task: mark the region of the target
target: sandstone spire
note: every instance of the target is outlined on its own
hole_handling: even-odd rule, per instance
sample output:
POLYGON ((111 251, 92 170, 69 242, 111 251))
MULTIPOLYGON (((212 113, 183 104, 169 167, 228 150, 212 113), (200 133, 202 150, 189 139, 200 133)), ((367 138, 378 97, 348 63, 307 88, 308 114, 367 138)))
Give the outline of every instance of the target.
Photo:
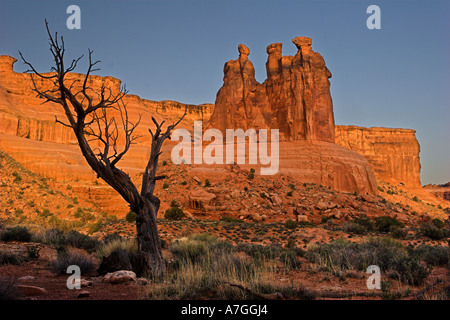
POLYGON ((279 129, 281 140, 316 140, 334 142, 334 119, 329 79, 331 75, 321 55, 311 49, 311 39, 304 37, 293 38, 293 42, 299 50, 295 56, 282 56, 282 43, 273 43, 267 47, 268 58, 266 65, 267 79, 262 85, 256 81, 254 75, 254 68, 248 57, 250 50, 241 43, 238 48, 240 55, 238 60, 232 60, 226 63, 224 69, 224 85, 219 91, 216 98, 215 109, 210 121, 210 126, 221 130, 237 128, 245 129, 250 128, 260 129, 264 128, 279 129))

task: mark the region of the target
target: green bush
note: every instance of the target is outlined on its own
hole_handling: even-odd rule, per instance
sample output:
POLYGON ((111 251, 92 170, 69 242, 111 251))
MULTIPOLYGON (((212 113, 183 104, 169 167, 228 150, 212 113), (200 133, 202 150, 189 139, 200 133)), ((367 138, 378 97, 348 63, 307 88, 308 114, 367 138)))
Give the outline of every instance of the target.
POLYGON ((297 223, 294 221, 289 219, 289 221, 288 219, 285 223, 285 227, 288 229, 295 229, 297 227, 297 223))
POLYGON ((74 230, 68 232, 55 228, 53 228, 46 231, 44 237, 44 243, 51 245, 57 248, 59 247, 70 246, 78 248, 83 249, 89 253, 94 251, 100 246, 100 241, 87 235, 82 234, 74 230))
POLYGON ((373 239, 364 243, 350 243, 347 241, 337 241, 327 244, 323 244, 317 245, 309 249, 305 256, 306 259, 336 274, 341 274, 342 271, 353 270, 365 271, 369 265, 376 265, 380 267, 383 272, 387 272, 390 276, 408 284, 417 285, 422 284, 430 273, 430 269, 419 263, 419 259, 415 256, 409 253, 400 242, 388 238, 382 239, 373 239))
POLYGON ((359 235, 364 235, 368 233, 368 228, 363 225, 358 224, 356 223, 351 222, 347 223, 344 223, 342 227, 343 231, 348 232, 346 233, 351 233, 359 235))
POLYGON ((32 235, 26 227, 16 226, 14 227, 10 227, 5 229, 0 232, 0 240, 7 242, 10 241, 30 242, 32 235))
POLYGON ((14 178, 13 182, 18 182, 22 181, 22 179, 20 175, 20 174, 15 171, 11 174, 15 177, 14 178))
POLYGON ((176 200, 172 200, 170 204, 170 207, 179 207, 180 205, 176 200))
POLYGON ((224 216, 222 217, 221 217, 219 221, 227 223, 244 223, 244 221, 238 218, 236 218, 229 216, 224 216))
POLYGON ((168 183, 164 183, 163 185, 163 189, 168 189, 169 187, 168 183))
POLYGON ((138 249, 137 240, 134 238, 127 239, 117 238, 107 242, 99 247, 96 252, 97 257, 102 260, 106 257, 110 256, 114 251, 124 251, 130 254, 137 253, 138 249))
POLYGON ((396 227, 392 227, 390 233, 389 233, 393 238, 398 239, 405 239, 408 233, 404 228, 396 227))
POLYGON ((97 222, 90 224, 89 228, 88 229, 88 233, 91 234, 95 233, 101 230, 103 226, 103 224, 101 220, 98 220, 97 222))
POLYGON ((172 220, 181 220, 186 217, 186 215, 181 208, 175 207, 171 207, 171 208, 166 210, 164 216, 165 219, 172 220))
POLYGON ((445 223, 441 220, 437 218, 434 219, 430 222, 433 223, 437 228, 442 229, 445 227, 445 223))
POLYGON ((368 231, 374 231, 374 224, 372 220, 366 216, 365 215, 361 215, 361 216, 352 220, 351 222, 355 223, 362 226, 366 227, 368 231))
POLYGON ((420 233, 424 236, 429 238, 433 240, 440 240, 445 238, 446 236, 446 230, 442 228, 438 228, 435 223, 431 222, 424 222, 420 227, 420 233))
POLYGON ((127 222, 132 223, 136 222, 137 214, 135 212, 131 211, 130 211, 126 214, 126 218, 125 218, 127 222))
POLYGON ((375 226, 376 230, 383 233, 387 233, 391 231, 391 228, 395 228, 398 227, 403 228, 404 224, 394 218, 386 216, 380 216, 382 217, 377 217, 373 220, 375 220, 375 226))
POLYGON ((450 247, 439 246, 421 245, 414 250, 413 250, 412 254, 421 260, 426 262, 428 264, 434 266, 446 266, 450 269, 450 247))

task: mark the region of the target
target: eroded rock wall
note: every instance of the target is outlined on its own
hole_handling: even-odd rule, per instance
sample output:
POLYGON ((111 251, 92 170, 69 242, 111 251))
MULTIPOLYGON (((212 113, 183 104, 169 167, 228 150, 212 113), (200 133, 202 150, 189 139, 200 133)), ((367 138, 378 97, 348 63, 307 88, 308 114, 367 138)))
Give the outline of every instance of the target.
POLYGON ((420 146, 415 136, 415 130, 409 129, 377 128, 379 127, 369 128, 354 126, 336 126, 336 143, 349 149, 355 151, 364 156, 372 167, 378 179, 397 185, 401 183, 409 187, 421 187, 420 176, 420 157, 419 159, 420 146))

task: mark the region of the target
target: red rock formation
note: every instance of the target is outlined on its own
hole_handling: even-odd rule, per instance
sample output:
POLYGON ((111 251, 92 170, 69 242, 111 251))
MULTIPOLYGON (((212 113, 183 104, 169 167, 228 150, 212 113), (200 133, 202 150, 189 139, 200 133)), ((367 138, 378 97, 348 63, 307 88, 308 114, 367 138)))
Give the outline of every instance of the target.
POLYGON ((267 93, 273 116, 271 128, 279 128, 282 140, 316 140, 334 142, 334 119, 329 79, 332 73, 326 68, 324 60, 320 54, 311 50, 311 38, 298 37, 292 40, 297 47, 298 51, 294 57, 290 56, 281 57, 282 43, 275 43, 267 46, 268 60, 266 64, 267 76, 265 83, 267 93))
POLYGON ((248 59, 249 49, 243 45, 239 45, 240 56, 238 60, 232 60, 226 63, 224 69, 224 84, 217 94, 214 112, 211 117, 209 127, 214 127, 223 131, 228 128, 256 128, 266 128, 279 129, 281 141, 309 140, 316 140, 334 142, 334 121, 329 79, 331 75, 321 55, 311 50, 311 38, 298 37, 292 40, 298 49, 297 55, 283 57, 281 51, 282 43, 274 43, 267 47, 268 59, 266 64, 267 80, 261 85, 255 79, 253 66, 248 59))
POLYGON ((245 130, 249 128, 260 129, 266 129, 270 115, 265 114, 262 108, 268 106, 268 103, 263 86, 255 80, 255 71, 253 65, 248 58, 250 51, 245 45, 241 44, 238 47, 240 55, 238 59, 228 61, 224 66, 224 83, 217 94, 215 108, 209 121, 209 127, 215 128, 225 132, 226 129, 235 128, 241 128, 245 130))
POLYGON ((407 129, 375 128, 368 128, 353 126, 336 126, 336 143, 361 154, 365 157, 372 167, 378 179, 397 185, 401 183, 408 187, 417 188, 421 188, 420 177, 420 160, 419 158, 420 146, 415 136, 415 130, 407 129))
MULTIPOLYGON (((0 132, 40 141, 74 144, 76 140, 71 129, 55 122, 55 116, 64 121, 65 117, 61 106, 51 103, 41 104, 45 101, 36 97, 36 93, 32 90, 33 86, 29 74, 13 72, 13 65, 18 60, 9 56, 0 56, 0 132)), ((135 121, 141 113, 142 117, 141 125, 137 129, 137 134, 147 137, 148 133, 147 129, 152 125, 151 116, 154 115, 159 122, 162 117, 169 123, 183 115, 185 107, 189 108, 185 118, 185 122, 204 118, 208 120, 214 106, 210 104, 197 105, 188 105, 173 101, 154 101, 142 99, 135 95, 126 95, 123 100, 128 105, 130 120, 135 121)), ((95 90, 100 89, 102 85, 111 88, 112 92, 119 92, 121 81, 112 77, 102 77, 93 75, 88 78, 88 85, 95 90)), ((67 82, 77 81, 83 82, 85 75, 72 73, 67 75, 67 82)), ((51 82, 35 77, 36 83, 39 88, 50 89, 51 82)), ((141 144, 150 144, 150 139, 142 139, 141 144)))
POLYGON ((267 128, 279 130, 281 142, 279 156, 279 173, 291 176, 302 182, 322 184, 337 190, 377 194, 376 180, 372 170, 366 160, 360 155, 335 144, 335 128, 329 79, 331 75, 321 55, 311 50, 311 38, 298 37, 292 40, 299 50, 295 56, 282 56, 282 43, 274 43, 267 47, 268 59, 266 64, 267 80, 261 85, 254 79, 254 67, 248 59, 249 50, 244 45, 239 45, 240 56, 238 60, 232 60, 226 63, 224 69, 224 84, 217 94, 215 108, 208 126, 222 131, 229 129, 267 128))

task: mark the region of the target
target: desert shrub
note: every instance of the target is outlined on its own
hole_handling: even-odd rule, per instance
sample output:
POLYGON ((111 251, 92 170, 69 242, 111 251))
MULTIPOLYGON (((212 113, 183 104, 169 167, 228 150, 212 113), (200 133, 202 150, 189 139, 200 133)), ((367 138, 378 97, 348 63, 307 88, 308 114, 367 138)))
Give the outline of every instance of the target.
POLYGON ((136 222, 137 214, 135 213, 136 212, 130 211, 127 213, 125 218, 127 222, 132 223, 136 222))
POLYGON ((186 215, 181 208, 175 207, 171 207, 165 211, 164 218, 170 220, 181 220, 186 217, 186 215))
POLYGON ((288 270, 296 270, 300 269, 302 264, 301 263, 297 256, 297 253, 293 250, 287 250, 280 255, 280 260, 285 266, 288 270))
POLYGON ((16 281, 14 278, 10 278, 0 277, 0 301, 9 300, 15 300, 19 298, 20 296, 18 289, 17 291, 16 281))
POLYGON ((44 235, 43 242, 58 248, 59 247, 70 246, 78 248, 83 249, 90 253, 96 250, 96 248, 100 245, 100 241, 87 235, 78 232, 74 230, 68 232, 57 228, 53 228, 47 230, 44 235))
POLYGON ((56 228, 52 228, 45 231, 43 242, 47 244, 54 246, 64 245, 66 241, 66 232, 56 228))
POLYGON ((183 181, 182 180, 181 185, 187 185, 187 181, 183 181))
POLYGON ((101 260, 106 257, 110 256, 112 252, 117 251, 124 251, 128 253, 129 254, 133 253, 137 253, 138 248, 136 239, 135 238, 132 238, 128 239, 118 239, 112 240, 104 244, 97 248, 96 253, 97 257, 101 260))
POLYGON ((366 227, 368 231, 374 231, 374 224, 372 220, 366 216, 365 215, 361 215, 361 216, 352 220, 351 222, 362 226, 366 227))
POLYGON ((288 238, 287 244, 286 242, 285 248, 294 248, 296 247, 296 243, 295 239, 291 239, 293 238, 289 239, 288 238))
POLYGON ((413 250, 412 254, 421 260, 426 262, 428 264, 434 266, 447 266, 447 268, 450 268, 450 247, 439 246, 421 245, 414 250, 413 250))
POLYGON ((14 178, 13 182, 18 182, 22 181, 22 176, 21 178, 20 174, 15 171, 11 174, 15 177, 14 178))
POLYGON ((7 242, 10 241, 30 242, 32 235, 29 230, 25 227, 20 226, 16 226, 14 227, 10 227, 5 229, 0 232, 0 240, 7 242))
POLYGON ((65 244, 78 248, 83 249, 89 253, 95 251, 100 244, 100 241, 87 235, 78 232, 74 230, 70 231, 66 234, 66 240, 65 244))
POLYGON ((9 264, 17 265, 18 264, 22 261, 21 260, 16 254, 8 252, 4 250, 0 250, 0 265, 9 264))
POLYGON ((48 208, 44 208, 42 212, 38 215, 41 217, 46 218, 52 215, 49 209, 48 208))
POLYGON ((368 228, 363 225, 351 222, 347 222, 349 223, 344 223, 342 226, 342 230, 348 233, 351 233, 360 235, 364 235, 368 233, 368 228))
POLYGON ((169 188, 169 184, 167 183, 163 183, 163 189, 168 189, 169 188))
POLYGON ((90 224, 90 225, 87 232, 89 233, 87 234, 92 234, 97 232, 101 230, 103 226, 103 224, 101 220, 98 220, 97 222, 90 224))
POLYGON ((265 259, 268 260, 274 259, 280 256, 284 251, 281 246, 273 245, 265 245, 246 243, 240 243, 236 245, 235 250, 239 252, 244 252, 250 256, 255 260, 265 259))
POLYGON ((51 272, 58 275, 65 275, 68 267, 71 265, 75 265, 79 267, 82 275, 94 275, 97 269, 97 266, 95 262, 89 255, 78 252, 74 252, 68 251, 70 252, 63 252, 57 255, 57 259, 51 262, 50 267, 51 272))
POLYGON ((384 233, 388 233, 393 228, 399 227, 402 228, 404 227, 404 224, 394 218, 386 216, 382 216, 380 217, 376 217, 375 220, 375 227, 377 231, 384 233))
POLYGON ((420 233, 424 236, 434 240, 440 240, 446 237, 447 233, 445 229, 443 228, 439 228, 432 220, 431 222, 427 222, 423 223, 420 227, 420 233))
POLYGON ((245 223, 244 221, 238 218, 236 218, 229 216, 224 216, 222 217, 221 217, 219 221, 227 223, 245 223))
POLYGON ((248 284, 254 286, 260 285, 260 276, 255 266, 242 256, 235 253, 231 244, 226 242, 220 241, 215 237, 207 234, 196 235, 174 241, 170 246, 170 250, 174 257, 175 262, 170 265, 172 272, 166 277, 164 286, 153 287, 148 293, 149 297, 155 299, 196 299, 208 297, 212 297, 220 299, 237 299, 250 298, 244 291, 225 285, 227 282, 248 284))
POLYGON ((180 205, 177 200, 171 200, 170 207, 180 207, 180 205))
POLYGON ((204 187, 210 187, 211 185, 210 181, 207 179, 206 178, 204 187))
POLYGON ((437 228, 441 228, 440 229, 445 227, 445 223, 441 220, 437 218, 434 219, 430 222, 433 223, 437 228))
POLYGON ((247 177, 247 178, 251 180, 254 179, 255 173, 255 169, 252 168, 251 167, 250 172, 247 177))
POLYGON ((393 227, 390 232, 390 236, 396 239, 405 239, 408 234, 407 230, 406 230, 403 228, 397 227, 393 227))
POLYGON ((305 254, 305 258, 314 263, 330 271, 334 274, 340 274, 344 271, 349 270, 354 270, 365 271, 369 265, 376 265, 380 267, 383 272, 387 272, 392 276, 403 282, 414 285, 420 285, 426 278, 430 272, 428 268, 420 264, 418 259, 414 256, 409 254, 402 244, 390 238, 384 238, 380 239, 371 239, 367 242, 361 243, 351 243, 344 241, 337 241, 327 244, 323 244, 314 246, 305 254))
POLYGON ((116 232, 114 232, 114 233, 106 235, 103 239, 104 244, 107 244, 113 241, 120 240, 124 240, 121 235, 116 232))
POLYGON ((289 221, 288 219, 285 223, 285 227, 288 229, 295 229, 297 227, 297 223, 294 221, 289 219, 289 221))
POLYGON ((407 284, 417 286, 423 284, 428 276, 431 272, 430 268, 427 267, 420 264, 418 260, 412 257, 403 256, 398 259, 394 261, 391 267, 391 271, 394 277, 396 277, 401 281, 407 284))

